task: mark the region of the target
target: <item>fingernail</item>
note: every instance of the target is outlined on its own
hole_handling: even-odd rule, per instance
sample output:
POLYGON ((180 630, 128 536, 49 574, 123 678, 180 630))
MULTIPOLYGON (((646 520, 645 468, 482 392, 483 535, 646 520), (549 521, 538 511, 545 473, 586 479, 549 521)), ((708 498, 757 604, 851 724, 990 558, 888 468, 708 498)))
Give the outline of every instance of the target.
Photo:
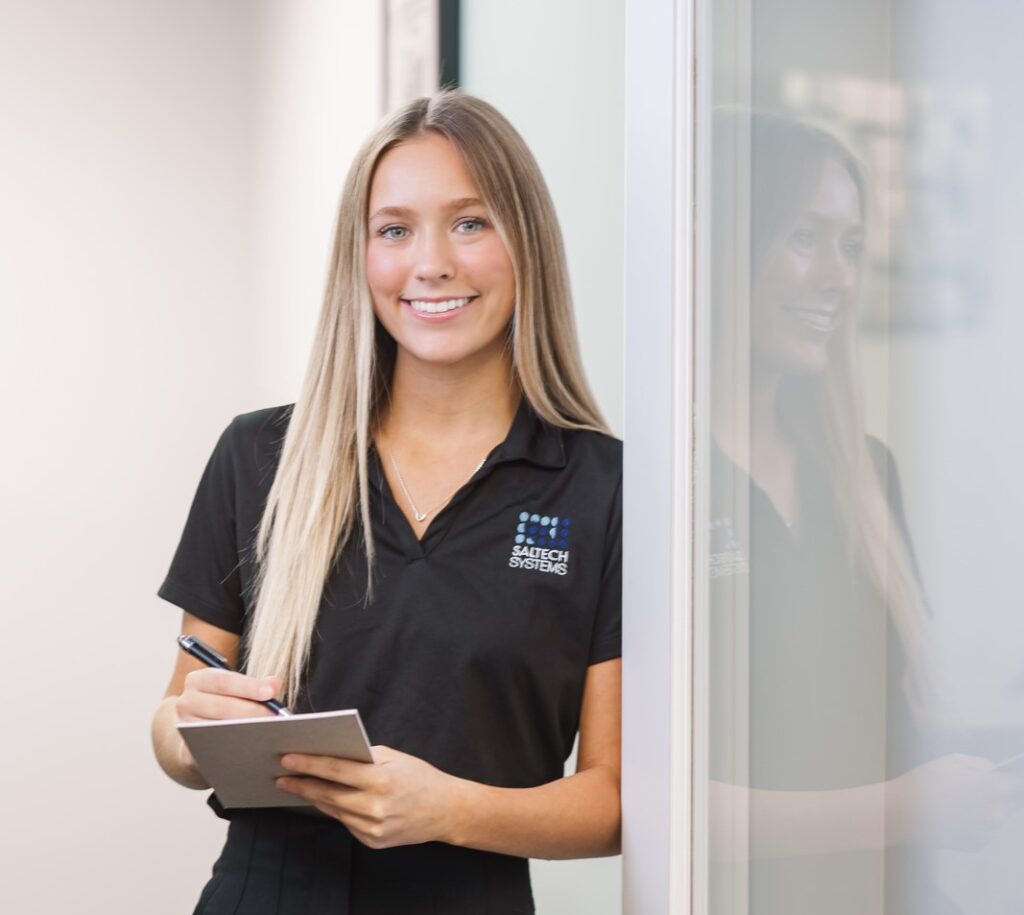
POLYGON ((260 698, 265 700, 272 698, 273 694, 273 688, 270 686, 264 686, 260 688, 259 693, 260 698))
POLYGON ((282 766, 288 768, 294 767, 295 762, 295 758, 291 756, 283 756, 281 762, 282 766))

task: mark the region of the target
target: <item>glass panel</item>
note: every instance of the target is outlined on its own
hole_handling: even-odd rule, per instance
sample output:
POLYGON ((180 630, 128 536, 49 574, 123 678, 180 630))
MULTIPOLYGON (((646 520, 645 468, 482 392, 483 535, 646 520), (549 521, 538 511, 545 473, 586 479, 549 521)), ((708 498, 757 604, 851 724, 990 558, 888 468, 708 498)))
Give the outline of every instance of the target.
POLYGON ((1024 153, 1024 66, 1016 42, 1024 27, 1024 6, 987 0, 969 5, 951 0, 706 0, 698 5, 700 76, 697 122, 698 432, 696 601, 699 757, 695 765, 697 911, 773 913, 1009 913, 1024 903, 1024 816, 1024 619, 1016 586, 1019 547, 1022 372, 1017 344, 1024 336, 1014 252, 1024 233, 1018 212, 1024 173, 1016 162, 1024 153))

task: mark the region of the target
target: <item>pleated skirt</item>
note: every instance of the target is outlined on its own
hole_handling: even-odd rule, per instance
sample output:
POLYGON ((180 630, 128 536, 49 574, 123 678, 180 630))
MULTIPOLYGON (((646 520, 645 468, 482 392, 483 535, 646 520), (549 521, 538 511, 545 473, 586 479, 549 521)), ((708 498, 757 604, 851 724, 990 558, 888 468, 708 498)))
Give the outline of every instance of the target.
POLYGON ((246 810, 233 812, 224 849, 194 911, 194 915, 531 915, 534 911, 527 860, 436 843, 372 850, 357 842, 343 826, 333 820, 281 810, 246 810))

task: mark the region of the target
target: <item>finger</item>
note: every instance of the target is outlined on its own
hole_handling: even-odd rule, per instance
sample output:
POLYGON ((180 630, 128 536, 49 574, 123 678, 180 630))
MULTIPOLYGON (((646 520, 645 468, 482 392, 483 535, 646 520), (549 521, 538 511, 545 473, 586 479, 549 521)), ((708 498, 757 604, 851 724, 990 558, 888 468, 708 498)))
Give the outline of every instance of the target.
POLYGON ((390 843, 385 839, 382 827, 378 824, 344 811, 330 804, 322 802, 315 802, 312 806, 326 815, 341 822, 360 843, 370 848, 380 848, 387 847, 390 843))
POLYGON ((198 767, 193 756, 184 740, 181 740, 179 746, 179 761, 185 768, 192 769, 197 769, 198 767))
POLYGON ((336 757, 301 754, 288 754, 281 758, 281 766, 290 771, 365 790, 379 787, 380 775, 374 764, 342 759, 336 757))
POLYGON ((200 692, 227 695, 259 702, 271 699, 280 689, 281 682, 278 677, 256 678, 237 672, 212 668, 204 668, 190 672, 185 678, 185 691, 194 690, 200 692))
POLYGON ((335 808, 338 814, 365 816, 367 803, 365 793, 352 788, 344 787, 332 782, 310 777, 281 776, 277 778, 275 783, 278 789, 304 798, 314 804, 323 803, 335 808))
POLYGON ((261 703, 215 693, 189 692, 183 694, 175 706, 180 721, 219 720, 271 716, 276 714, 261 703))

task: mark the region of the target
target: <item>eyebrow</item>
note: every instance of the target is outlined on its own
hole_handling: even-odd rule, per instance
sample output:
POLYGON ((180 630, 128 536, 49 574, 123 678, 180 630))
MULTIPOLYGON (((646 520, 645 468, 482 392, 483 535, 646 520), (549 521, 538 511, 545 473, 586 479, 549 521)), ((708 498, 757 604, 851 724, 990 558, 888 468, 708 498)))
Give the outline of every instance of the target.
MULTIPOLYGON (((449 202, 444 209, 448 212, 454 212, 472 207, 484 207, 483 201, 476 197, 462 197, 449 202)), ((387 206, 381 208, 369 217, 370 220, 380 217, 390 217, 403 218, 411 215, 413 211, 408 208, 399 206, 387 206)))
MULTIPOLYGON (((815 223, 830 223, 834 221, 834 217, 826 213, 814 210, 805 210, 800 217, 815 223)), ((855 229, 859 231, 864 231, 864 224, 863 219, 860 219, 850 225, 849 229, 855 229)))

